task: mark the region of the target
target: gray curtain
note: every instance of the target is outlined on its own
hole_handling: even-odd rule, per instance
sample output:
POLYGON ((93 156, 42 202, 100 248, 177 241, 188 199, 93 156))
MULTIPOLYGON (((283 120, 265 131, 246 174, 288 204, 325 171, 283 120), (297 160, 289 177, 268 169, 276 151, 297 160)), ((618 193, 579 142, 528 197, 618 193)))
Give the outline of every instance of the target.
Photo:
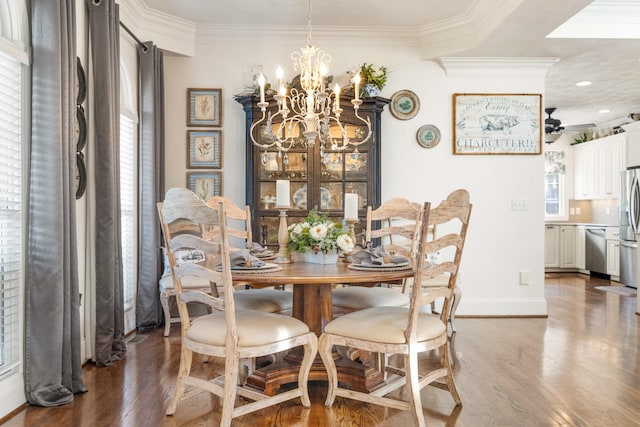
POLYGON ((86 0, 89 11, 89 28, 94 90, 93 103, 95 138, 95 159, 94 163, 95 189, 95 228, 96 290, 95 361, 98 366, 108 365, 123 358, 126 352, 124 336, 123 270, 122 265, 119 176, 119 138, 120 134, 119 77, 119 16, 118 7, 113 0, 86 0))
POLYGON ((164 195, 164 104, 163 55, 159 48, 151 42, 147 42, 138 48, 140 75, 140 133, 139 166, 139 265, 136 316, 136 324, 138 328, 156 327, 162 323, 162 312, 160 303, 158 282, 162 272, 161 259, 161 235, 157 212, 156 203, 162 200, 164 195))
POLYGON ((74 118, 76 114, 75 85, 76 81, 75 0, 31 0, 32 59, 32 121, 27 211, 27 256, 25 264, 26 319, 25 340, 25 390, 28 402, 35 405, 50 406, 72 402, 74 393, 85 391, 82 380, 82 372, 76 236, 75 197, 75 163, 74 118))

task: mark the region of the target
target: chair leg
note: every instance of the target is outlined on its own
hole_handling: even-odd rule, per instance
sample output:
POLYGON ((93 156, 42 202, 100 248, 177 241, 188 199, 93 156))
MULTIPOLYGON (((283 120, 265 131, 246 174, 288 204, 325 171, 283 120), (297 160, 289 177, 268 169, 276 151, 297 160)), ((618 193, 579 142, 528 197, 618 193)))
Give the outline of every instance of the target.
POLYGON ((446 368, 447 373, 445 379, 448 389, 451 394, 454 401, 459 406, 462 402, 456 386, 454 381, 450 357, 448 341, 440 347, 439 351, 441 366, 446 368))
POLYGON ((453 298, 453 302, 449 318, 450 323, 452 332, 456 332, 456 328, 454 323, 456 311, 461 299, 461 290, 457 284, 454 288, 453 298))
POLYGON ((181 400, 185 387, 184 382, 184 378, 188 377, 189 375, 192 364, 192 351, 183 347, 181 351, 181 359, 177 378, 173 396, 166 411, 166 415, 171 415, 175 414, 178 402, 181 400))
POLYGON ((298 387, 301 389, 302 393, 300 397, 303 406, 307 408, 311 406, 308 390, 308 380, 310 371, 318 349, 318 341, 315 334, 311 333, 309 342, 303 346, 304 348, 304 354, 299 371, 298 380, 298 387))
POLYGON ((336 390, 338 385, 337 374, 337 369, 332 354, 332 349, 333 345, 332 341, 326 333, 321 335, 318 344, 318 353, 319 353, 327 371, 328 383, 328 388, 327 395, 324 406, 331 407, 336 397, 336 390))
POLYGON ((221 427, 230 427, 233 415, 233 410, 235 406, 239 365, 239 358, 235 355, 228 355, 225 359, 224 391, 222 406, 222 412, 220 424, 221 427))
POLYGON ((164 335, 165 337, 169 336, 170 332, 171 321, 169 301, 171 294, 176 295, 172 292, 167 290, 163 290, 160 297, 163 311, 164 315, 165 328, 164 329, 164 335))
POLYGON ((422 409, 420 391, 418 368, 418 359, 416 351, 409 348, 409 353, 404 355, 404 365, 406 376, 406 386, 409 403, 411 407, 411 411, 416 425, 420 427, 424 427, 426 426, 422 409))

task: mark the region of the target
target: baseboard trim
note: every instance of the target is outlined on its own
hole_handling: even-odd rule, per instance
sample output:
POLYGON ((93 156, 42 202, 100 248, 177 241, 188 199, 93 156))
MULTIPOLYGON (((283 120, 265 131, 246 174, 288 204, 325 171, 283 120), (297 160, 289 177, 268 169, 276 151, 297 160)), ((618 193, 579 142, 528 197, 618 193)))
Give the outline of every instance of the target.
POLYGON ((464 291, 459 306, 456 313, 456 317, 542 317, 540 318, 548 317, 547 304, 544 298, 501 299, 477 298, 479 299, 469 298, 465 298, 464 291))

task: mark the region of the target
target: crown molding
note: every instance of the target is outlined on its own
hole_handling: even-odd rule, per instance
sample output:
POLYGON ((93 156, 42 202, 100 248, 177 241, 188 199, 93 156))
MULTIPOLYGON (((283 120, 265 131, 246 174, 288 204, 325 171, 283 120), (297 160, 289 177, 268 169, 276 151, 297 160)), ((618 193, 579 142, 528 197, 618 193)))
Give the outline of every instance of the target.
POLYGON ((499 58, 501 57, 489 58, 443 57, 438 59, 448 76, 493 76, 505 74, 516 77, 544 77, 550 68, 561 59, 559 58, 499 58))
MULTIPOLYGON (((312 36, 312 43, 325 42, 334 42, 338 43, 346 41, 356 44, 360 43, 369 45, 374 44, 387 46, 417 46, 419 41, 417 30, 390 27, 384 29, 368 27, 344 26, 314 26, 312 36)), ((306 44, 307 26, 275 25, 197 25, 197 33, 198 43, 207 44, 215 44, 228 41, 254 41, 261 38, 279 38, 299 41, 299 45, 306 44)))
POLYGON ((453 18, 444 20, 428 25, 420 27, 419 35, 422 59, 431 59, 441 56, 474 48, 516 9, 525 0, 476 0, 469 9, 462 14, 453 18))
POLYGON ((186 56, 193 56, 195 52, 196 28, 196 23, 161 12, 149 7, 144 0, 119 0, 120 20, 142 41, 152 41, 163 50, 186 56))

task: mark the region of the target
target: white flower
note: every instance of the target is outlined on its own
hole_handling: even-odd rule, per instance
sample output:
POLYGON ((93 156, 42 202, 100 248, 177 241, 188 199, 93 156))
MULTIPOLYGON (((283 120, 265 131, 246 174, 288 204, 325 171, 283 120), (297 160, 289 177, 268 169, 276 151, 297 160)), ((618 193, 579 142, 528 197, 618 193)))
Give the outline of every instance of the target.
POLYGON ((293 233, 298 235, 302 233, 303 227, 304 226, 300 223, 297 223, 293 229, 293 233))
POLYGON ((347 234, 343 234, 338 236, 336 242, 339 248, 346 252, 352 252, 355 246, 353 239, 347 234))
POLYGON ((312 237, 316 240, 320 240, 324 239, 327 233, 327 226, 324 224, 318 224, 310 228, 309 232, 312 237))

